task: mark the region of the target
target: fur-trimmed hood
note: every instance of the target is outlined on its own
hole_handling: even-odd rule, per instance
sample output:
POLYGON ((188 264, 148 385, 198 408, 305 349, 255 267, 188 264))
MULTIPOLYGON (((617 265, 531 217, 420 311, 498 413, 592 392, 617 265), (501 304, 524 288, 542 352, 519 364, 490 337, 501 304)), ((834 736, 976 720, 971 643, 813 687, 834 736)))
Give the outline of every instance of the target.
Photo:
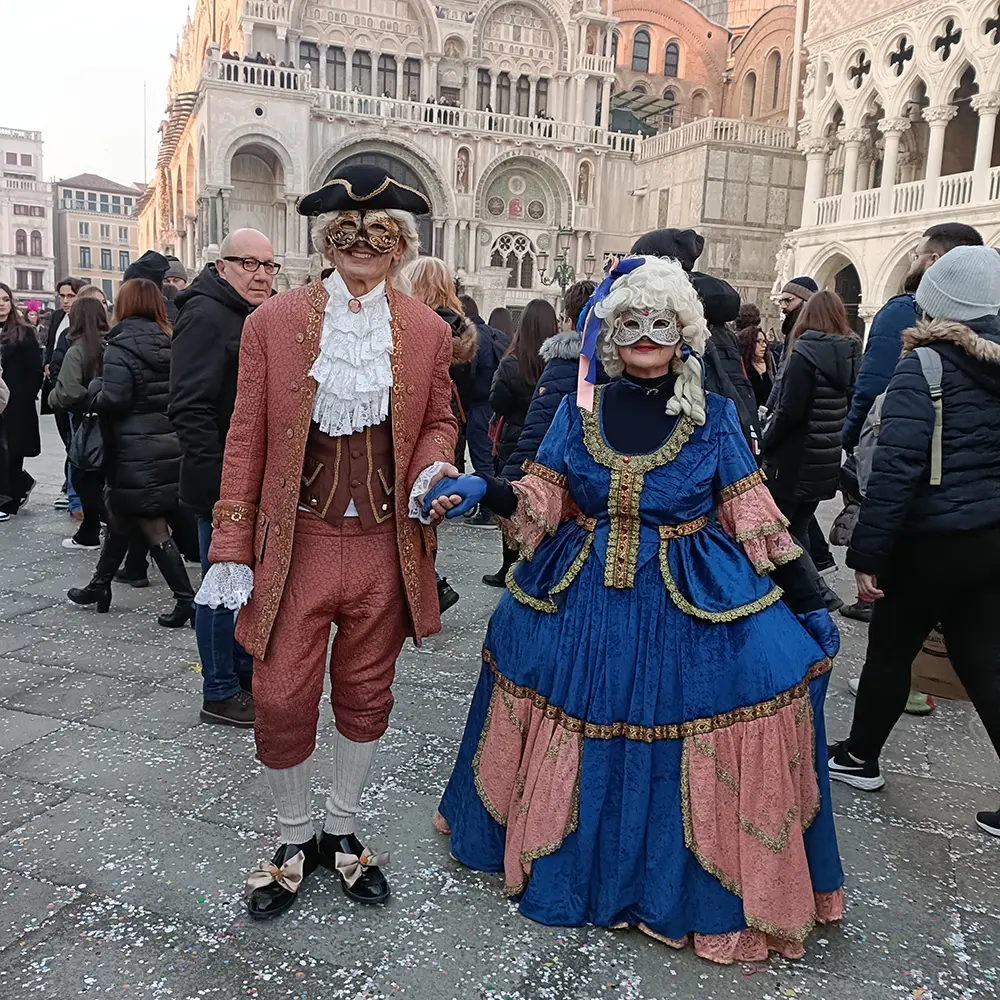
POLYGON ((434 311, 447 322, 452 331, 453 338, 452 345, 452 365, 468 364, 475 357, 477 349, 478 331, 472 321, 448 308, 439 308, 434 311))
POLYGON ((575 360, 579 357, 582 341, 582 337, 580 333, 572 331, 563 331, 546 339, 541 346, 539 353, 542 359, 547 363, 553 360, 575 360))
POLYGON ((902 334, 903 354, 908 354, 918 347, 933 344, 942 345, 941 353, 971 378, 994 394, 1000 397, 1000 317, 988 316, 965 323, 940 319, 924 319, 919 321, 915 327, 904 330, 902 334))

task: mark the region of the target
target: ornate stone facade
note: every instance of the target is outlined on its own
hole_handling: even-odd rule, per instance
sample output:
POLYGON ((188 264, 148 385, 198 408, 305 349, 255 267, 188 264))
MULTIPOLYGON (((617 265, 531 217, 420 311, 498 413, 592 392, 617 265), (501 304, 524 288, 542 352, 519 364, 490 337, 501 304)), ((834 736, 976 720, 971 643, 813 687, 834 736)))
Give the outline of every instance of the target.
POLYGON ((347 162, 377 162, 428 196, 434 212, 420 223, 423 251, 441 256, 480 300, 483 311, 499 303, 517 309, 536 296, 559 294, 551 282, 556 263, 568 262, 579 277, 598 273, 605 256, 627 250, 637 234, 660 224, 715 226, 705 259, 756 294, 771 288, 768 270, 783 231, 797 223, 803 165, 789 129, 722 119, 729 38, 726 27, 708 17, 720 4, 643 7, 642 0, 547 0, 351 0, 200 0, 174 57, 167 119, 163 122, 156 177, 141 205, 143 245, 174 252, 193 268, 213 259, 226 232, 245 225, 268 232, 283 263, 279 286, 298 285, 319 267, 296 202, 347 162), (700 120, 687 125, 679 114, 650 139, 612 128, 612 94, 630 90, 639 77, 674 86, 680 102, 700 120), (648 72, 633 70, 636 33, 656 34, 648 72), (717 150, 728 145, 735 155, 720 167, 717 150))
POLYGON ((898 288, 909 266, 909 254, 926 228, 940 222, 961 221, 978 227, 989 244, 1000 245, 1000 141, 995 134, 1000 101, 1000 17, 996 0, 965 0, 946 6, 930 2, 875 4, 861 0, 811 0, 806 45, 809 54, 799 146, 806 155, 805 210, 800 229, 790 235, 795 245, 795 274, 813 274, 820 283, 839 289, 862 318, 870 317, 898 288))

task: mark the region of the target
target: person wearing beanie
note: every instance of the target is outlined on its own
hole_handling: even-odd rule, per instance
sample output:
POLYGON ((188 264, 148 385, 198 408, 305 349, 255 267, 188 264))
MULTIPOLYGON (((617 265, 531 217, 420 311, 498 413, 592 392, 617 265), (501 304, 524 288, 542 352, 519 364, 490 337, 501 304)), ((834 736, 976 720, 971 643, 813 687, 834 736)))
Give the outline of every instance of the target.
POLYGON ((134 279, 141 278, 153 281, 157 286, 162 287, 165 276, 171 264, 166 257, 156 251, 150 250, 145 253, 128 267, 123 274, 123 282, 134 279))
MULTIPOLYGON (((928 635, 940 622, 950 658, 999 755, 1000 746, 1000 580, 1000 354, 1000 254, 986 246, 959 246, 944 254, 924 272, 914 298, 925 317, 902 335, 903 354, 883 399, 879 434, 865 497, 848 554, 847 564, 856 571, 859 593, 875 601, 850 737, 829 748, 830 776, 864 791, 883 787, 878 758, 908 698, 911 663, 928 635), (941 366, 940 399, 934 400, 917 348, 936 354, 941 366)), ((985 832, 1000 837, 1000 812, 978 813, 977 823, 985 832)))
POLYGON ((163 280, 163 285, 173 287, 176 291, 180 291, 187 287, 188 283, 188 274, 187 270, 181 261, 177 257, 168 256, 167 259, 169 265, 163 280))
POLYGON ((786 340, 794 328, 801 310, 805 304, 819 289, 814 279, 808 276, 797 277, 786 283, 782 290, 779 302, 783 314, 782 331, 782 337, 786 340))

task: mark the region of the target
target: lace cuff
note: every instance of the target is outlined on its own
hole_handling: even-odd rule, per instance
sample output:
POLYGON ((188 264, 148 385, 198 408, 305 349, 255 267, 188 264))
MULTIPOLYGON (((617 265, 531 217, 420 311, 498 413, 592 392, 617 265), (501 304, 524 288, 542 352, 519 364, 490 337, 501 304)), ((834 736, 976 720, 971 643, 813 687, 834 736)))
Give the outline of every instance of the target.
POLYGON ((420 473, 416 480, 410 493, 408 511, 409 517, 418 520, 421 524, 431 525, 431 519, 423 515, 423 506, 432 481, 448 463, 438 461, 433 463, 420 473))
POLYGON ((212 565, 207 572, 195 597, 196 604, 213 608, 223 607, 235 611, 247 604, 253 589, 254 581, 252 568, 243 564, 228 562, 221 562, 212 565))

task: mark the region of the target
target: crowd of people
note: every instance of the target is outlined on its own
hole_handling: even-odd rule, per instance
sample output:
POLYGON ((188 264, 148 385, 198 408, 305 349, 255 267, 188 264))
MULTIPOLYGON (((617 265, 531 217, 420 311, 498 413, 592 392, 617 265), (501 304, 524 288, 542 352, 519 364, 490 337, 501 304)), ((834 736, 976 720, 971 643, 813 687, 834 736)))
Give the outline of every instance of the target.
MULTIPOLYGON (((434 824, 462 865, 502 874, 525 915, 548 924, 630 926, 719 963, 801 955, 813 925, 842 917, 843 880, 829 795, 831 778, 867 792, 884 785, 878 758, 902 711, 927 714, 934 702, 910 688, 910 665, 931 630, 940 628, 956 671, 1000 754, 1000 440, 1000 256, 965 224, 934 225, 916 246, 902 292, 879 311, 863 344, 840 297, 803 274, 781 289, 781 332, 764 332, 760 311, 723 280, 695 269, 705 240, 692 229, 648 232, 596 282, 572 283, 555 306, 547 297, 484 317, 441 259, 421 255, 414 215, 430 211, 425 198, 372 166, 354 166, 300 202, 328 267, 306 286, 275 295, 276 258, 266 233, 239 229, 192 281, 180 262, 150 251, 130 267, 111 311, 100 290, 70 277, 59 284, 60 305, 41 339, 0 284, 0 520, 9 520, 29 502, 35 483, 24 464, 41 450, 37 401, 54 416, 68 456, 60 508, 77 524, 64 547, 98 553, 91 580, 67 594, 73 603, 110 612, 113 584, 147 586, 150 557, 174 596, 159 625, 195 628, 203 676, 202 720, 253 728, 278 818, 280 849, 246 880, 248 914, 264 921, 294 906, 299 885, 323 865, 360 904, 389 899, 384 861, 360 836, 361 798, 392 707, 395 663, 405 640, 431 636, 461 596, 435 568, 441 521, 500 531, 499 568, 482 581, 504 591, 490 622, 464 737, 434 824), (828 745, 822 708, 839 639, 833 611, 870 625, 850 735, 828 745), (315 837, 310 789, 319 705, 328 669, 337 731, 322 835, 315 837), (832 544, 845 547, 858 589, 849 605, 831 588, 832 544), (840 494, 844 508, 827 539, 817 509, 840 494)), ((985 832, 1000 836, 1000 810, 975 817, 985 832)), ((446 532, 440 543, 460 547, 461 533, 446 532)))

